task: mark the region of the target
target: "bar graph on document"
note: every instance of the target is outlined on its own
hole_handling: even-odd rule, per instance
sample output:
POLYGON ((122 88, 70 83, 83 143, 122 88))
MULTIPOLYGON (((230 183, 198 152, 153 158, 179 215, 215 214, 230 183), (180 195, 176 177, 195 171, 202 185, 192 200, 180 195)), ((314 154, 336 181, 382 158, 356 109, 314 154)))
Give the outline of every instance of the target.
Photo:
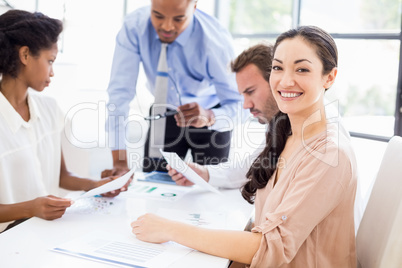
POLYGON ((129 189, 125 195, 132 197, 142 197, 149 198, 166 201, 176 201, 192 190, 192 188, 188 187, 183 187, 177 186, 154 184, 156 185, 150 185, 138 183, 139 184, 134 184, 129 187, 129 189))
POLYGON ((98 253, 102 255, 116 257, 124 259, 128 259, 134 261, 143 263, 148 261, 156 257, 164 251, 162 249, 146 248, 142 246, 133 244, 126 243, 118 241, 113 241, 108 243, 93 252, 98 253))
POLYGON ((156 267, 160 268, 167 267, 178 259, 193 251, 190 249, 174 243, 154 244, 140 241, 130 234, 126 236, 97 231, 77 238, 53 248, 53 251, 91 260, 99 262, 111 264, 122 267, 133 267, 137 268, 148 267, 156 267))
POLYGON ((197 226, 207 226, 211 224, 207 219, 201 216, 201 213, 190 213, 189 212, 188 217, 186 220, 191 224, 197 226))
POLYGON ((201 227, 209 228, 214 229, 227 229, 227 217, 226 213, 222 212, 200 211, 187 211, 183 210, 160 208, 162 209, 158 209, 157 214, 162 217, 170 219, 201 227))

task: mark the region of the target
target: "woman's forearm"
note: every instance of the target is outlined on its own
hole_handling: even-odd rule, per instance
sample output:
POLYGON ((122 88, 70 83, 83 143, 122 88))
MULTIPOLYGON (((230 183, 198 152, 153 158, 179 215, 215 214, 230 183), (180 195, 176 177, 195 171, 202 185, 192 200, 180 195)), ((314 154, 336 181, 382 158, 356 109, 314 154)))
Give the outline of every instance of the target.
POLYGON ((97 182, 94 180, 82 178, 75 176, 70 173, 63 173, 65 174, 61 174, 60 179, 59 186, 62 188, 69 190, 79 190, 88 191, 96 187, 97 187, 97 182))
POLYGON ((63 154, 62 152, 61 156, 60 171, 59 186, 67 190, 79 190, 88 191, 98 186, 98 185, 97 181, 91 179, 83 178, 76 176, 70 172, 68 170, 66 166, 63 154))
POLYGON ((18 203, 12 204, 0 204, 0 222, 6 222, 21 219, 32 217, 32 210, 30 204, 33 201, 27 201, 25 202, 18 203))
POLYGON ((253 233, 245 231, 214 230, 210 229, 202 228, 186 224, 172 221, 170 224, 174 224, 170 232, 171 240, 183 245, 197 250, 202 252, 236 261, 241 263, 250 264, 259 247, 261 240, 261 233, 253 233))

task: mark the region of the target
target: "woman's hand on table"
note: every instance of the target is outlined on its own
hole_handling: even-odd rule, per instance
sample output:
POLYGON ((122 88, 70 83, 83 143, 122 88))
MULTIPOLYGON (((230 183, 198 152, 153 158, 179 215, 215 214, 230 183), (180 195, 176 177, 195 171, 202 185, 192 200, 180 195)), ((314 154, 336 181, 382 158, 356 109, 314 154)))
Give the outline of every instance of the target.
POLYGON ((153 214, 148 213, 138 217, 137 220, 132 222, 131 225, 133 234, 135 234, 138 239, 146 242, 157 243, 162 243, 167 242, 172 240, 172 235, 175 225, 173 221, 169 220, 153 214))

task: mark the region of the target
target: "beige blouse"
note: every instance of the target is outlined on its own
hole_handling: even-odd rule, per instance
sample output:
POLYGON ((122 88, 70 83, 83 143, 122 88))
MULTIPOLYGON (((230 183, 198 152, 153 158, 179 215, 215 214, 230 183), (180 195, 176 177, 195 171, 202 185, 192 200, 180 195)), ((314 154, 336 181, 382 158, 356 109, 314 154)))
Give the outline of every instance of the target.
POLYGON ((356 163, 354 153, 349 139, 340 132, 335 124, 328 124, 327 131, 319 134, 307 140, 288 160, 275 186, 273 184, 275 172, 266 187, 257 191, 255 201, 256 217, 253 232, 261 232, 263 235, 259 249, 252 260, 251 267, 323 267, 327 268, 336 267, 356 267, 354 219, 354 204, 357 181, 356 163))

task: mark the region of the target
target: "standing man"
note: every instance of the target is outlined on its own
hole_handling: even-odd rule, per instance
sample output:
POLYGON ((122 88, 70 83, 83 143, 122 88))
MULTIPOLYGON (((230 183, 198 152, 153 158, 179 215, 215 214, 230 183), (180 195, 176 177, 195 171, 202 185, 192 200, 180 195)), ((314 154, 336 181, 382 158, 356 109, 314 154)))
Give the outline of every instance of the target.
POLYGON ((201 164, 216 164, 227 159, 230 147, 231 132, 229 118, 233 119, 242 96, 237 95, 235 78, 228 69, 230 61, 234 56, 231 37, 228 31, 221 26, 216 19, 196 9, 197 0, 151 0, 151 6, 141 8, 128 15, 116 39, 116 46, 108 90, 109 98, 109 118, 107 127, 112 145, 113 169, 103 171, 102 176, 118 175, 127 171, 125 125, 118 118, 122 116, 127 120, 129 109, 129 104, 136 94, 136 86, 140 62, 143 65, 150 91, 156 98, 148 118, 150 126, 145 146, 143 171, 164 170, 162 158, 159 149, 176 152, 183 159, 190 148, 194 162, 201 164))

